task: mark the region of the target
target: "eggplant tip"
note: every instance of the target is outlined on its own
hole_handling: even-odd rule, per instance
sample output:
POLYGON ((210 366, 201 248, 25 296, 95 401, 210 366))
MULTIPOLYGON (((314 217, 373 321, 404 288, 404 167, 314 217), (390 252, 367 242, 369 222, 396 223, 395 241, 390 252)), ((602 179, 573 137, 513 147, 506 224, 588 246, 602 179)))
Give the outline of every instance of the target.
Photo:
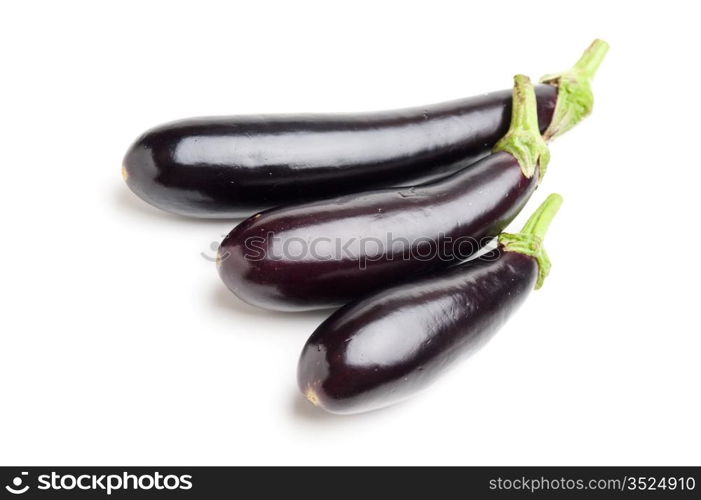
POLYGON ((320 406, 320 400, 317 394, 313 388, 310 387, 306 389, 305 393, 305 397, 315 406, 320 406))
POLYGON ((126 166, 122 166, 121 172, 123 180, 126 181, 128 180, 129 175, 126 166))

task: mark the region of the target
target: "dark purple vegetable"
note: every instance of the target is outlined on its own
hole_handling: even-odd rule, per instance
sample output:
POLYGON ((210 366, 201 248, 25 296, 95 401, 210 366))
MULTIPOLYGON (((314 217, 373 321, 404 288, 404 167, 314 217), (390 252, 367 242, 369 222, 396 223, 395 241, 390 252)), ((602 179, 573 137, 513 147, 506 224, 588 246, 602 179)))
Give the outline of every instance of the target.
POLYGON ((561 203, 560 195, 551 195, 536 212, 518 235, 501 234, 497 248, 488 259, 480 258, 420 279, 394 286, 339 309, 317 328, 303 348, 298 367, 298 383, 301 390, 312 403, 334 413, 353 413, 375 409, 403 400, 430 384, 455 361, 485 342, 498 330, 534 287, 539 288, 551 267, 541 243, 546 229, 561 203))
MULTIPOLYGON (((147 202, 168 212, 197 217, 232 218, 248 216, 261 209, 386 186, 409 185, 446 175, 467 165, 486 154, 506 131, 511 110, 510 91, 503 91, 476 97, 411 109, 359 114, 315 115, 263 115, 189 119, 159 126, 145 133, 129 148, 124 160, 122 173, 131 191, 147 202)), ((596 41, 572 70, 552 77, 536 89, 541 130, 548 138, 563 133, 591 111, 590 81, 607 49, 605 42, 596 41)))
POLYGON ((533 88, 526 76, 516 76, 512 122, 508 133, 497 145, 493 154, 452 175, 434 182, 409 188, 391 188, 265 211, 242 222, 221 243, 218 256, 219 273, 228 288, 242 300, 263 308, 283 310, 302 310, 337 306, 402 279, 442 268, 463 260, 476 251, 485 241, 497 236, 519 212, 535 189, 549 158, 547 147, 539 132, 533 88))

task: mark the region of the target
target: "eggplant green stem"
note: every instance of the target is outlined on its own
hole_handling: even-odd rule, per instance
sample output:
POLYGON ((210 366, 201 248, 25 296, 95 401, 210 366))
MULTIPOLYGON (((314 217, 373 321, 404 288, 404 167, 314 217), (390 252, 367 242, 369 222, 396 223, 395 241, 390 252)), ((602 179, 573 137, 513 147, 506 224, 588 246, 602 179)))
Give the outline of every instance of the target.
POLYGON ((539 182, 542 178, 550 158, 550 154, 546 143, 540 133, 538 122, 536 97, 533 86, 529 78, 523 75, 515 75, 514 80, 512 113, 510 127, 506 135, 499 140, 493 149, 494 153, 503 151, 512 154, 519 163, 524 174, 528 179, 535 175, 537 167, 540 166, 539 182))
POLYGON ((570 70, 561 73, 543 76, 540 82, 552 85, 558 88, 558 93, 555 110, 551 122, 543 135, 546 140, 550 140, 562 134, 570 129, 591 113, 594 101, 591 82, 597 70, 604 58, 609 48, 608 43, 597 38, 583 54, 579 60, 570 70))
POLYGON ((561 206, 563 199, 559 194, 551 194, 536 210, 526 223, 521 232, 515 234, 503 233, 497 238, 504 251, 511 251, 528 255, 536 259, 539 271, 535 288, 539 290, 550 271, 551 263, 543 246, 543 241, 549 225, 561 206))

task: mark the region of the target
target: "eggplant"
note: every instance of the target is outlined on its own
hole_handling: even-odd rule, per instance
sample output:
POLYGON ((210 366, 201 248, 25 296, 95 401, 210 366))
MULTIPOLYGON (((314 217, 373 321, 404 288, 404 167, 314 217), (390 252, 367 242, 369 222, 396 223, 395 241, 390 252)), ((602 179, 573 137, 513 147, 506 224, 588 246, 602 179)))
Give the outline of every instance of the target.
MULTIPOLYGON (((502 91, 476 97, 409 109, 358 114, 337 114, 259 115, 187 119, 159 126, 144 133, 129 149, 124 159, 122 173, 127 184, 138 197, 160 209, 185 216, 213 218, 241 218, 270 207, 330 197, 374 188, 416 184, 450 174, 484 156, 507 130, 511 111, 510 91, 502 91)), ((536 90, 541 131, 548 139, 565 132, 588 114, 592 106, 591 80, 607 49, 606 42, 597 39, 570 71, 548 77, 536 90)))
POLYGON ((513 115, 509 131, 497 144, 491 155, 443 179, 413 187, 384 189, 264 211, 242 222, 225 237, 218 250, 217 263, 220 276, 228 288, 243 301, 262 308, 287 311, 317 309, 338 306, 394 282, 451 265, 469 257, 488 241, 497 236, 520 211, 536 188, 549 159, 548 148, 538 128, 534 88, 526 76, 516 75, 513 93, 513 115))
POLYGON ((520 234, 501 234, 497 249, 486 258, 479 258, 437 273, 383 290, 339 309, 317 328, 303 348, 298 365, 298 386, 309 401, 329 412, 343 414, 374 410, 403 400, 428 386, 456 361, 485 343, 524 301, 532 289, 541 286, 550 269, 550 263, 542 245, 544 233, 563 200, 559 195, 551 195, 531 217, 520 234))

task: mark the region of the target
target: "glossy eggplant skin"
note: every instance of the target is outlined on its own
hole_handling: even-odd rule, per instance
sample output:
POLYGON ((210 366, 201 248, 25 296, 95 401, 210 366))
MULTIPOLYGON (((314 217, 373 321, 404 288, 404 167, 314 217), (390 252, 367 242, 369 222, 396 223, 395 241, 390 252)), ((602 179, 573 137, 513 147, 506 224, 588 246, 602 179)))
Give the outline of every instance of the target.
POLYGON ((401 401, 428 386, 457 360, 486 342, 518 307, 534 287, 538 274, 538 265, 535 259, 526 255, 500 249, 496 257, 489 260, 477 259, 421 279, 394 286, 339 309, 317 328, 304 346, 298 365, 298 386, 311 402, 333 413, 354 413, 372 410, 401 401))
POLYGON ((384 286, 455 264, 473 254, 485 241, 497 236, 520 211, 537 186, 538 170, 530 179, 524 175, 517 160, 510 153, 499 151, 443 179, 410 188, 391 188, 268 210, 244 221, 231 231, 221 243, 218 254, 218 268, 220 276, 229 289, 242 300, 262 308, 287 311, 315 309, 339 306, 384 286))
MULTIPOLYGON (((484 156, 509 128, 512 92, 506 90, 476 97, 409 109, 359 114, 315 115, 261 115, 190 119, 163 125, 146 132, 129 149, 124 159, 122 173, 128 185, 135 194, 147 202, 166 211, 187 216, 213 218, 241 218, 270 207, 329 197, 381 187, 413 185, 450 174, 484 156)), ((557 98, 557 89, 549 85, 537 85, 536 89, 540 130, 545 131, 551 121, 557 98)))

